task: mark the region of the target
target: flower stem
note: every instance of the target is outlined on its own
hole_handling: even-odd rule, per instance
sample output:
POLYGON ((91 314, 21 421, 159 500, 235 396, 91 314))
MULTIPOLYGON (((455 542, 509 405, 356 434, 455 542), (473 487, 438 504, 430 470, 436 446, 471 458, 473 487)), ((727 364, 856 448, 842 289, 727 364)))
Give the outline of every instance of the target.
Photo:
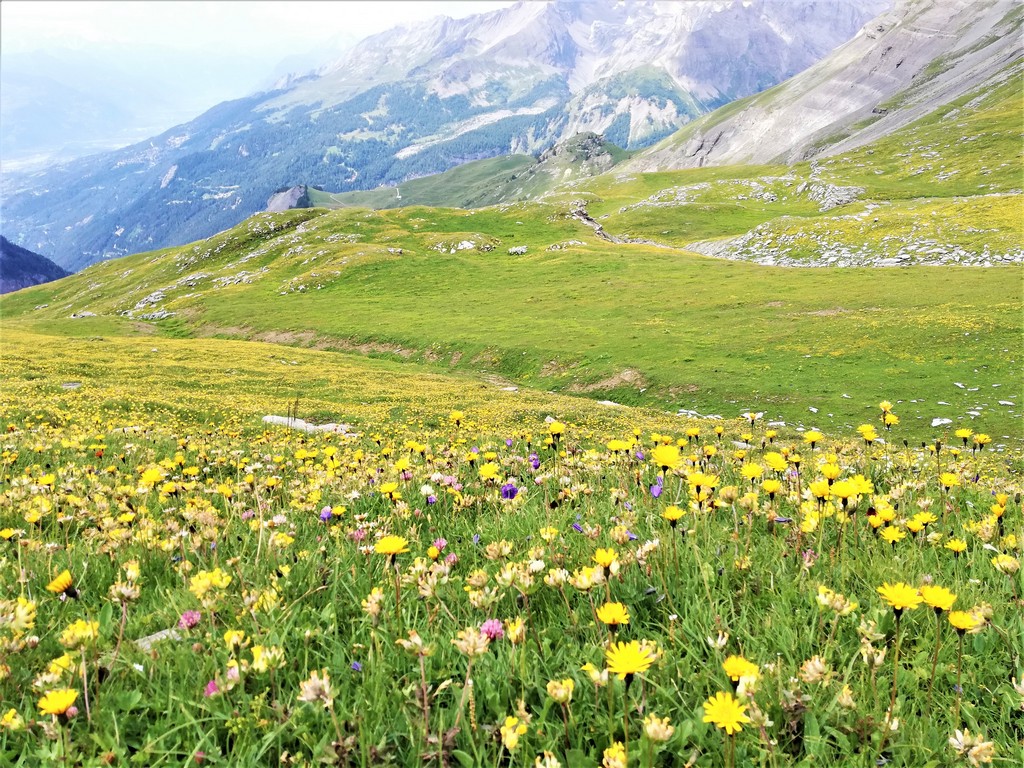
POLYGON ((938 656, 941 643, 941 612, 936 612, 936 639, 932 662, 931 677, 927 699, 927 711, 931 711, 932 694, 934 686, 936 674, 938 656))
POLYGON ((962 693, 961 679, 964 632, 959 632, 957 671, 956 694, 956 700, 954 718, 954 728, 960 728, 960 713, 962 693))

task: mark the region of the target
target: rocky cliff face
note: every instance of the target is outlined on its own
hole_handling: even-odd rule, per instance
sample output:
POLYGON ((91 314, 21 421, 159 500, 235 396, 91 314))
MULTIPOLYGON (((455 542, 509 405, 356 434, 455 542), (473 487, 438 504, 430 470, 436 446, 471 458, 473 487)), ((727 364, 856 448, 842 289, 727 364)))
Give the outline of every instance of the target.
POLYGON ((268 212, 279 212, 292 209, 301 208, 307 208, 311 207, 311 202, 308 189, 305 185, 299 185, 288 188, 279 190, 272 195, 267 202, 265 210, 268 212))
POLYGON ((20 247, 10 242, 5 237, 0 237, 0 294, 12 292, 30 286, 53 281, 65 277, 70 274, 47 258, 20 247))
POLYGON ((719 113, 702 118, 626 164, 631 171, 651 171, 737 163, 791 162, 843 152, 867 144, 904 126, 986 82, 997 82, 1022 63, 1021 6, 1012 0, 899 0, 893 10, 874 19, 854 38, 826 58, 790 80, 719 113))

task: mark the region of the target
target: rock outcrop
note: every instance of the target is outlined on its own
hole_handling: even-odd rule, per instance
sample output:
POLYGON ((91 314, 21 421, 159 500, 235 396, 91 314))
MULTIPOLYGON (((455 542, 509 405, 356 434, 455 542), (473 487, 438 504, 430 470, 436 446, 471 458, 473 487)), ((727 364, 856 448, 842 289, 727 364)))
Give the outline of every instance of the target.
POLYGON ((985 83, 1009 76, 1012 66, 1022 63, 1021 8, 1015 0, 898 0, 894 9, 869 22, 853 39, 810 68, 775 87, 726 109, 701 118, 623 165, 628 171, 654 171, 742 163, 789 163, 845 152, 872 142, 903 127, 985 83))
POLYGON ((267 200, 266 212, 279 212, 299 208, 308 208, 312 207, 308 188, 304 185, 298 185, 287 188, 279 189, 267 200))

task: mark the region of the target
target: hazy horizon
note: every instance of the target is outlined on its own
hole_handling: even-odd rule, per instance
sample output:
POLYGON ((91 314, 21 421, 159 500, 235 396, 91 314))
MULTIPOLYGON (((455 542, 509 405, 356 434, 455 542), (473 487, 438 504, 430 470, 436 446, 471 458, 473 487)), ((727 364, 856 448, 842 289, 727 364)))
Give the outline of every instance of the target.
POLYGON ((463 17, 512 5, 511 0, 479 0, 426 2, 349 0, 329 2, 187 1, 68 2, 63 0, 5 0, 0 5, 0 152, 4 171, 23 170, 133 143, 192 119, 217 104, 265 89, 285 74, 306 72, 326 63, 362 39, 398 25, 439 16, 463 17))

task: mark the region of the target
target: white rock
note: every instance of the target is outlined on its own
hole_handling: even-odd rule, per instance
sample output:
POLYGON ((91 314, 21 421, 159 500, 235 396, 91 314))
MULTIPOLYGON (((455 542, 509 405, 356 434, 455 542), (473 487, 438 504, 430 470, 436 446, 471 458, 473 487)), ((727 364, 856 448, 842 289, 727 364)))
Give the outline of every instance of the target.
POLYGON ((352 434, 350 425, 333 423, 320 425, 311 424, 301 419, 271 415, 267 415, 262 418, 263 423, 280 426, 283 426, 305 432, 328 432, 340 434, 352 434))
POLYGON ((946 425, 953 423, 951 419, 941 418, 934 418, 931 423, 931 426, 934 427, 946 425))

